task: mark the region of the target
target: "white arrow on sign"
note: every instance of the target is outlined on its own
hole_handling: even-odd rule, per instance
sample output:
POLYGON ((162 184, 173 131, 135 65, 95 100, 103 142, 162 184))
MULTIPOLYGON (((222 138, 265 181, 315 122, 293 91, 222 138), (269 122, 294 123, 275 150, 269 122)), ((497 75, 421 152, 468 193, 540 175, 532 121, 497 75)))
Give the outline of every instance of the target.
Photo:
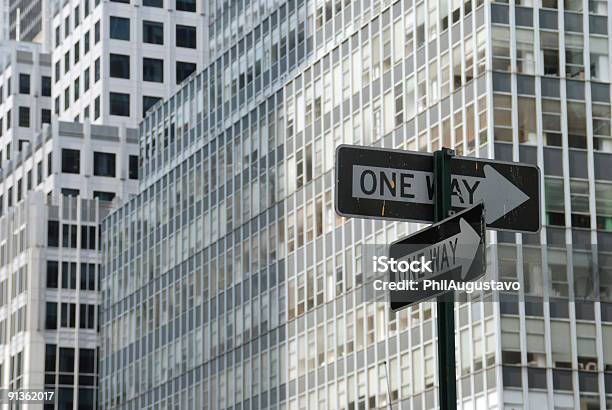
MULTIPOLYGON (((353 198, 359 198, 398 201, 403 202, 432 204, 434 190, 433 185, 434 178, 431 172, 419 171, 403 169, 353 165, 352 194, 353 198)), ((485 177, 477 177, 453 174, 451 182, 452 194, 451 202, 454 207, 466 208, 483 200, 486 210, 485 221, 489 225, 530 199, 527 195, 487 163, 483 168, 485 177)))
POLYGON ((424 255, 426 261, 432 261, 431 265, 433 272, 422 278, 401 278, 417 280, 433 278, 457 268, 461 266, 461 278, 464 280, 472 264, 481 243, 481 239, 479 235, 465 219, 460 218, 459 222, 460 228, 460 232, 450 237, 405 256, 398 259, 407 261, 418 260, 424 255))

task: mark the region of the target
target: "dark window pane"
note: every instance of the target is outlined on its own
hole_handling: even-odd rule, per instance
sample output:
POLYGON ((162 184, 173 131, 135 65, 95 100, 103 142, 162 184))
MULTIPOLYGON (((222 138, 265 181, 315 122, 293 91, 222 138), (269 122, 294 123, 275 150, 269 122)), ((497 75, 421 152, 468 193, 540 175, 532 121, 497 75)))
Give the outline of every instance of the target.
POLYGON ((95 349, 79 349, 79 372, 84 373, 94 373, 95 365, 95 349))
POLYGON ((128 18, 124 18, 112 16, 110 18, 110 39, 116 39, 130 41, 130 21, 128 18))
POLYGON ((528 380, 529 388, 545 389, 547 388, 546 379, 546 369, 540 368, 528 368, 528 380))
POLYGON ((584 87, 585 83, 580 81, 567 80, 566 85, 567 94, 567 98, 579 100, 585 100, 584 92, 585 94, 584 87))
POLYGON ((509 11, 508 6, 504 5, 496 4, 491 4, 491 19, 493 23, 509 24, 509 11))
POLYGON ((130 79, 130 58, 128 55, 114 54, 110 54, 110 76, 115 78, 119 78, 130 79))
POLYGON ((59 371, 67 373, 74 373, 74 348, 68 348, 60 347, 59 352, 60 350, 59 365, 59 371))
POLYGON ((143 23, 143 42, 153 44, 163 44, 164 40, 163 29, 163 23, 159 22, 149 21, 145 20, 143 23))
POLYGON ((176 28, 176 46, 180 47, 191 48, 196 48, 197 41, 196 38, 196 27, 191 26, 177 25, 176 28))
POLYGON ((111 192, 99 191, 94 191, 94 195, 93 193, 94 198, 97 198, 102 201, 109 201, 107 202, 113 201, 114 197, 115 197, 115 193, 111 192))
POLYGON ((196 4, 195 0, 176 0, 176 10, 186 11, 195 12, 196 10, 196 4))
POLYGON ((553 386, 554 390, 565 390, 569 391, 573 390, 572 374, 571 370, 563 370, 553 369, 553 386))
POLYGON ((609 102, 610 100, 609 84, 601 83, 591 82, 591 87, 592 99, 595 101, 605 102, 609 102))
POLYGON ((145 6, 162 8, 163 6, 163 0, 143 0, 143 5, 145 6))
POLYGON ((19 77, 19 93, 22 94, 30 94, 30 75, 28 74, 20 74, 19 77))
POLYGON ((589 29, 591 34, 598 34, 607 35, 607 17, 603 16, 589 15, 589 29))
POLYGON ((564 18, 565 30, 573 32, 583 32, 582 18, 582 14, 565 12, 564 18))
POLYGON ((19 110, 19 126, 22 127, 26 127, 26 128, 30 126, 30 108, 28 107, 21 107, 20 105, 19 110))
POLYGON ((143 81, 159 82, 163 82, 164 74, 164 69, 163 60, 159 59, 147 58, 143 58, 143 81))
POLYGON ((533 9, 524 7, 516 7, 515 10, 516 25, 520 26, 533 27, 533 9))
POLYGON ((94 152, 94 175, 100 176, 104 176, 115 177, 115 154, 112 153, 94 152))
POLYGON ((47 261, 47 288, 57 288, 58 286, 58 262, 56 261, 47 261))
POLYGON ((138 156, 133 155, 129 155, 129 179, 138 179, 138 156))
POLYGON ((126 116, 130 116, 130 98, 129 94, 115 93, 111 92, 109 100, 110 100, 110 115, 126 116))
POLYGON ((179 84, 186 78, 196 70, 196 64, 192 63, 177 61, 176 66, 176 83, 179 84))
POLYGON ((521 387, 522 383, 521 372, 521 368, 512 366, 503 366, 503 383, 505 387, 521 387))
POLYGON ((50 124, 51 122, 51 110, 47 109, 42 109, 41 112, 41 123, 44 124, 50 124))
POLYGON ((517 75, 517 90, 519 94, 535 95, 535 84, 534 77, 530 76, 522 75, 517 75))
POLYGON ((550 97, 560 97, 560 84, 559 79, 542 77, 541 80, 542 95, 550 97))
POLYGON ((54 372, 56 367, 57 346, 53 344, 47 344, 45 347, 45 371, 50 372, 54 372))
POLYGON ((161 100, 161 97, 147 96, 143 96, 143 117, 144 117, 147 111, 159 101, 161 100))
POLYGON ((57 221, 48 221, 48 246, 51 247, 58 247, 59 245, 59 222, 57 221))
POLYGON ((80 150, 62 148, 62 173, 80 174, 80 150))
POLYGON ((579 387, 581 392, 599 392, 598 385, 598 373, 592 372, 579 371, 579 387))
POLYGON ((61 194, 64 196, 75 197, 79 196, 80 192, 79 189, 66 188, 62 188, 61 190, 61 194))
POLYGON ((494 72, 493 75, 493 85, 494 91, 510 92, 510 75, 496 72, 494 72))
POLYGON ((53 302, 47 302, 46 305, 46 311, 45 328, 48 329, 57 329, 57 303, 53 302))
POLYGON ((540 10, 539 18, 540 24, 540 28, 552 29, 556 30, 558 25, 558 15, 557 11, 547 10, 540 10))

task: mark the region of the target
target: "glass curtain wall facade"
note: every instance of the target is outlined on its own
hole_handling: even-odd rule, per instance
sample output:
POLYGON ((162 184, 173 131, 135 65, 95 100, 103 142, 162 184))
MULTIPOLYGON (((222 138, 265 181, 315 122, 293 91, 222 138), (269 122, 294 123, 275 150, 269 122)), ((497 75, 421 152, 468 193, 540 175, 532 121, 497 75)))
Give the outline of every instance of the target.
POLYGON ((490 233, 489 272, 495 278, 521 281, 521 292, 500 296, 500 303, 487 293, 456 304, 458 393, 461 408, 612 408, 612 255, 612 195, 609 68, 610 28, 606 3, 581 2, 505 3, 407 0, 403 1, 253 2, 231 7, 222 1, 211 7, 210 39, 212 64, 185 84, 171 99, 153 109, 141 124, 141 192, 103 222, 101 405, 105 408, 206 408, 373 409, 390 405, 408 409, 433 409, 437 404, 435 304, 428 302, 393 315, 386 305, 363 301, 362 245, 372 243, 388 243, 419 228, 416 224, 340 218, 334 213, 334 152, 340 142, 427 151, 447 145, 459 154, 536 163, 542 170, 542 232, 536 235, 490 233))

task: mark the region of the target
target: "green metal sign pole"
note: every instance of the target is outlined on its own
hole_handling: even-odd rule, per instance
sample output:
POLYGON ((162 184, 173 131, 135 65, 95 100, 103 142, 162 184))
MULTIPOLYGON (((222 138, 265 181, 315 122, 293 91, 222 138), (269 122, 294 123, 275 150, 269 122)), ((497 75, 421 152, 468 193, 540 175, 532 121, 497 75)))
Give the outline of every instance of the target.
MULTIPOLYGON (((450 292, 438 299, 437 303, 438 359, 439 387, 439 401, 441 410, 456 410, 456 398, 455 339, 454 306, 454 294, 450 292)), ((434 152, 434 221, 439 222, 448 217, 451 211, 451 159, 454 155, 454 151, 448 148, 442 148, 441 150, 434 152)))

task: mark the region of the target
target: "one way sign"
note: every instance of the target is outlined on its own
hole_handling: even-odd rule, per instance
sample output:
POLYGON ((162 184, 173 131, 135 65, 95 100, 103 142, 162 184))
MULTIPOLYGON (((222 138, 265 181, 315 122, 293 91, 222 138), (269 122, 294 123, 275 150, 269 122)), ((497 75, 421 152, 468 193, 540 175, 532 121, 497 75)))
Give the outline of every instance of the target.
POLYGON ((431 272, 416 273, 411 272, 392 274, 391 280, 395 282, 410 281, 418 283, 416 289, 406 290, 394 290, 390 292, 391 309, 397 310, 436 296, 444 294, 446 290, 432 286, 428 288, 424 284, 425 280, 441 282, 448 281, 467 282, 477 280, 486 273, 485 246, 485 214, 484 205, 480 203, 403 239, 393 243, 389 249, 389 255, 391 259, 409 261, 422 259, 430 262, 431 272))
MULTIPOLYGON (((434 192, 433 154, 426 153, 345 145, 340 145, 336 153, 336 209, 339 215, 419 222, 433 222, 434 210, 433 200, 434 192)), ((451 161, 452 176, 451 180, 452 196, 451 203, 455 212, 483 201, 486 211, 486 228, 532 233, 539 231, 541 225, 540 218, 539 183, 540 179, 539 168, 534 165, 477 158, 453 157, 451 161)))

